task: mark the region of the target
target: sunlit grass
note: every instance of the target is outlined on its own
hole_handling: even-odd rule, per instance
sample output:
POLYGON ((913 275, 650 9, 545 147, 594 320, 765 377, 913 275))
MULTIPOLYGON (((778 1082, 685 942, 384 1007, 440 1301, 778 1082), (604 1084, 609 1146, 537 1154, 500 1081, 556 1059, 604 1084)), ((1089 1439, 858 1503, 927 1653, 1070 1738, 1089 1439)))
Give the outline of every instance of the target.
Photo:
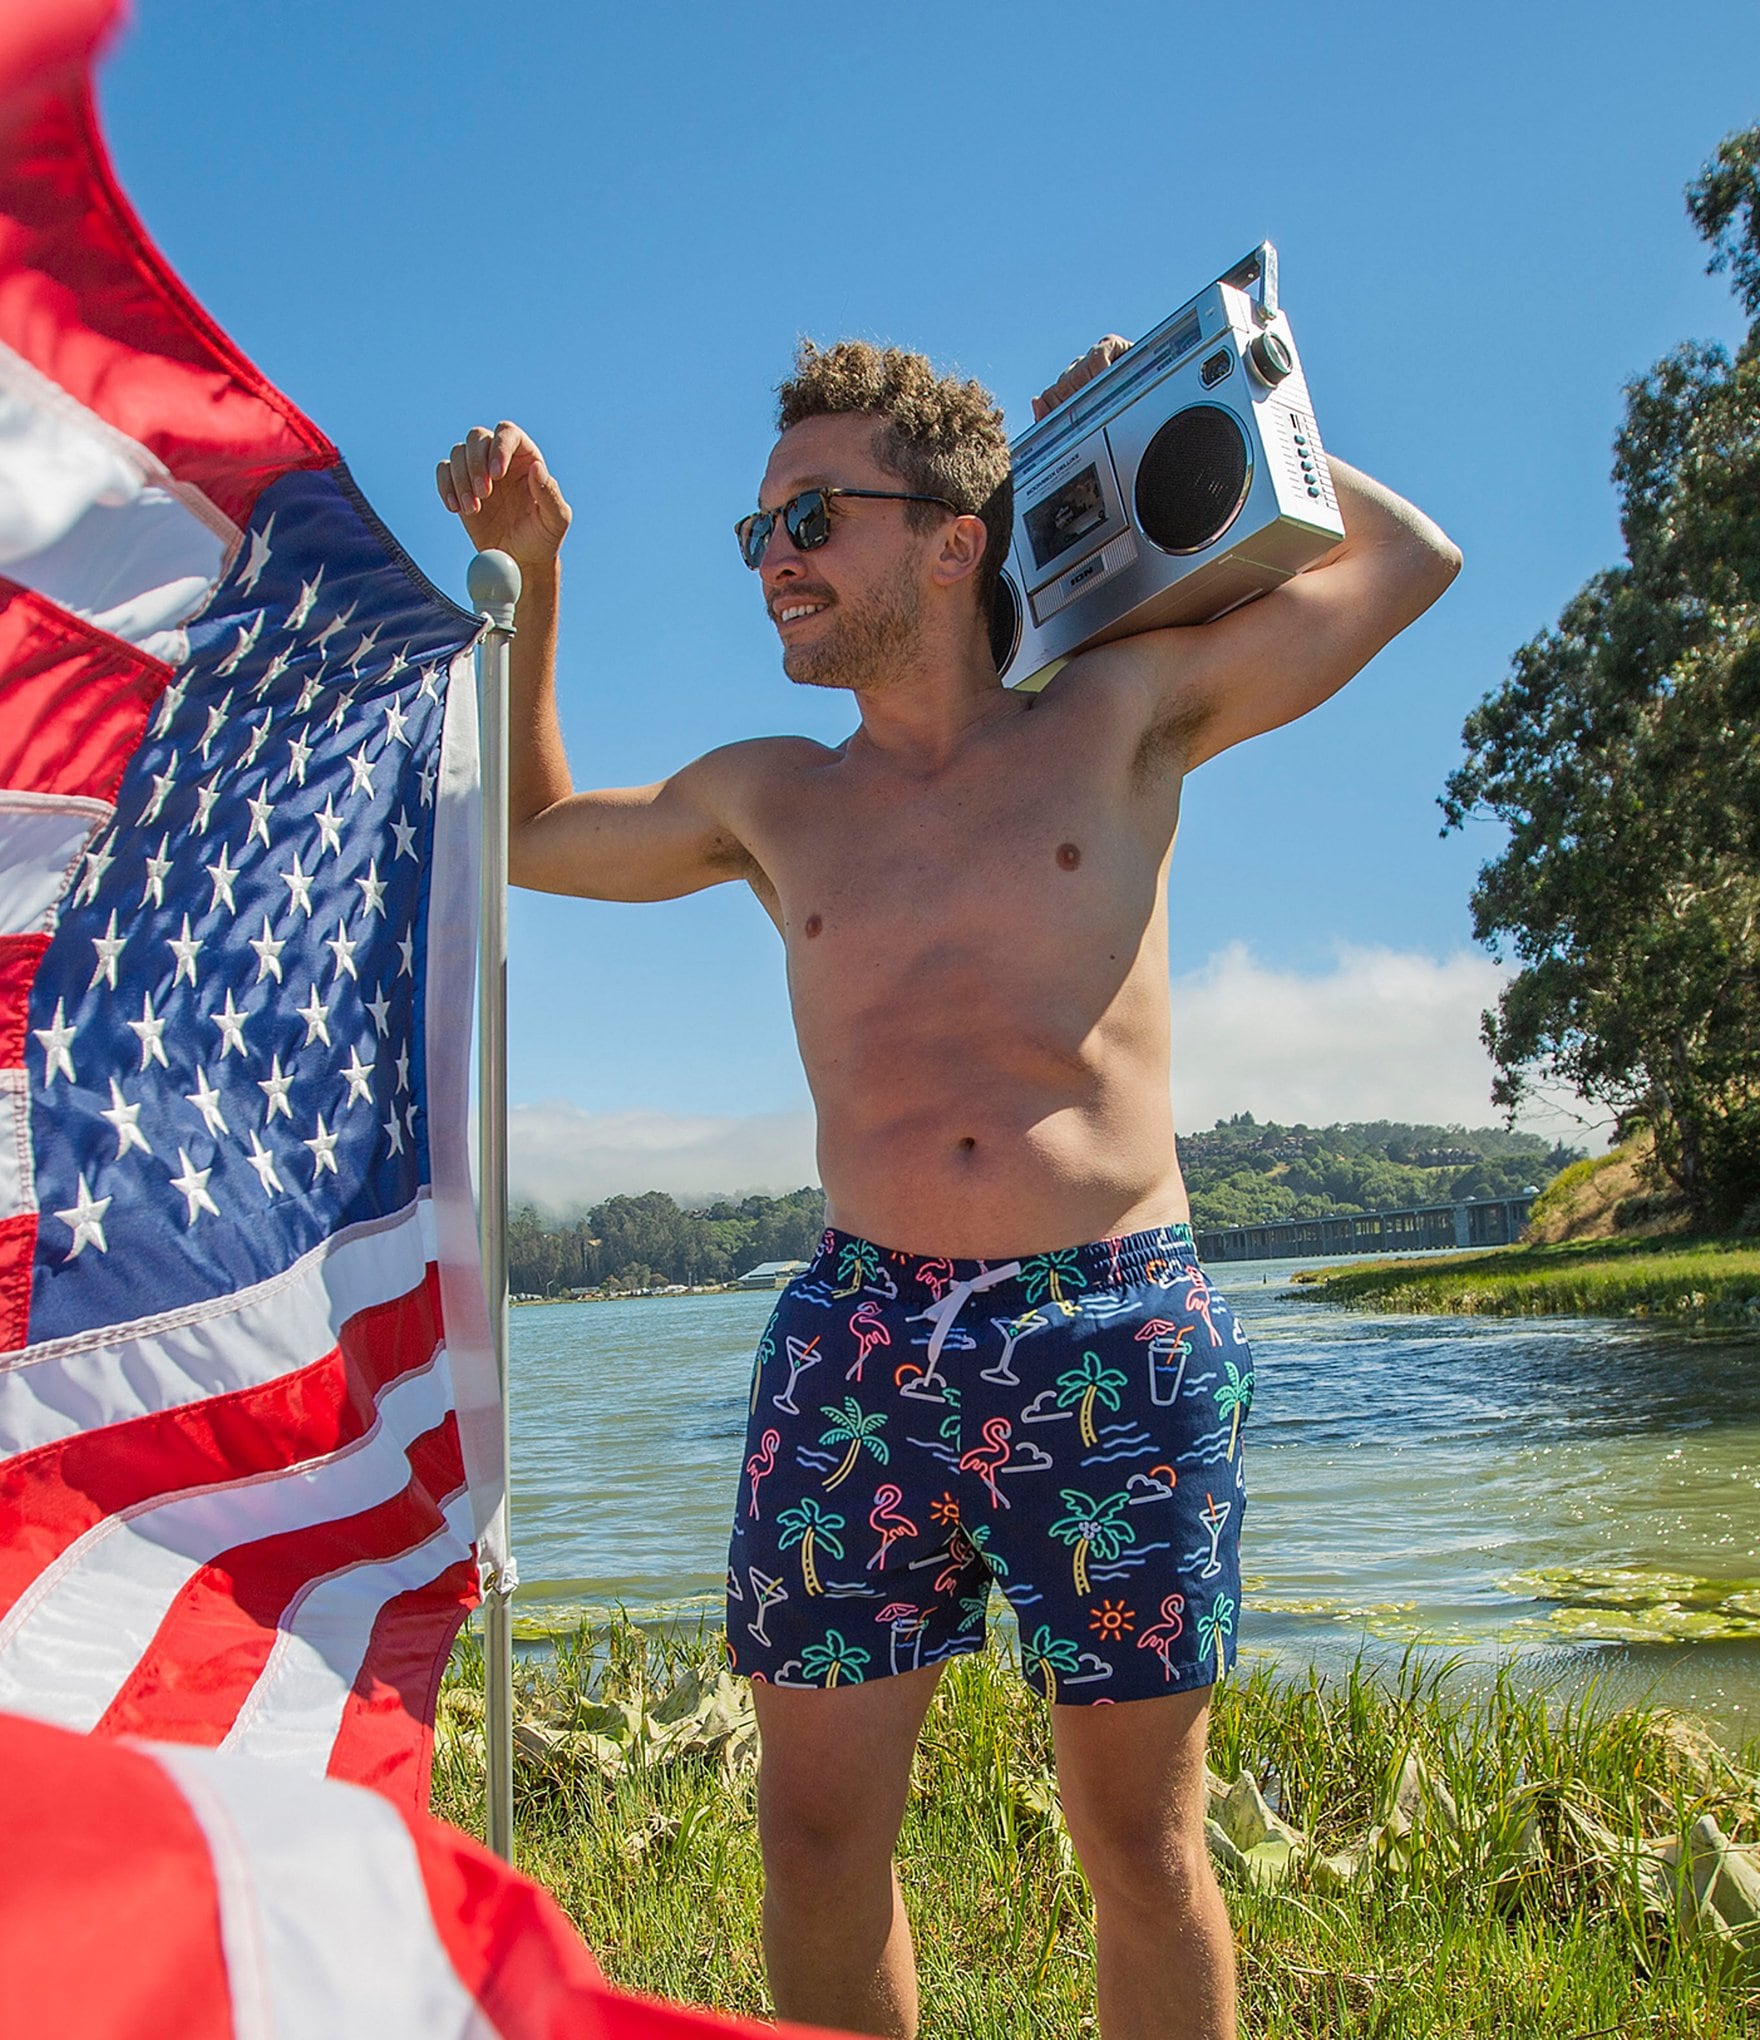
MULTIPOLYGON (((1508 2034, 1555 2040, 1616 2033, 1700 2040, 1760 2032, 1760 1974, 1745 1976, 1683 1925, 1673 1889, 1659 1905, 1652 1860, 1648 1895, 1637 1839, 1681 1834, 1704 1813, 1742 1843, 1760 1836, 1752 1751, 1735 1761, 1672 1714, 1549 1704, 1506 1673, 1474 1695, 1411 1664, 1393 1679, 1279 1680, 1266 1670, 1226 1683, 1215 1700, 1210 1762, 1226 1780, 1249 1771, 1275 1809, 1310 1838, 1315 1855, 1275 1889, 1224 1876, 1239 1952, 1244 2034, 1449 2040, 1508 2034), (1389 1810, 1400 1775, 1424 1780, 1411 1827, 1389 1810)), ((760 1879, 747 1748, 712 1711, 698 1746, 648 1724, 679 1677, 716 1660, 712 1636, 652 1636, 628 1622, 577 1637, 544 1666, 521 1668, 521 1715, 550 1745, 520 1767, 518 1861, 560 1898, 613 1978, 632 1987, 748 2013, 768 2012, 757 1941, 760 1879)), ((1052 1796, 1047 1714, 996 1651, 951 1666, 926 1723, 901 1845, 902 1875, 918 1935, 926 2035, 1061 2036, 1094 2032, 1089 1904, 1052 1796)), ((435 1811, 481 1832, 480 1656, 467 1640, 448 1675, 436 1769, 435 1811)))
POLYGON ((1735 1239, 1681 1239, 1571 1242, 1301 1271, 1295 1279, 1321 1300, 1399 1312, 1455 1314, 1649 1316, 1690 1322, 1760 1324, 1760 1242, 1735 1239))

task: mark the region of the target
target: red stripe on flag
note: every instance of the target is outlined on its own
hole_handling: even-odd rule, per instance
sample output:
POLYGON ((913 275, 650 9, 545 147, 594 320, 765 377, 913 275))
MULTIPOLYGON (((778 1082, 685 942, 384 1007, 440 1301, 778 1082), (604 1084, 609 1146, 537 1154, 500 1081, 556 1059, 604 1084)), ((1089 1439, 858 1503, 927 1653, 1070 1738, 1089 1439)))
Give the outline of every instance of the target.
POLYGON ((0 1776, 4 1776, 7 1865, 0 1873, 0 1998, 7 2032, 69 2040, 115 2040, 118 2035, 177 2035, 179 2040, 232 2040, 233 2028, 217 1896, 208 1844, 183 1797, 152 1761, 133 1751, 6 1715, 0 1718, 0 1776))
POLYGON ((25 1212, 0 1221, 0 1353, 22 1349, 27 1339, 32 1272, 38 1220, 35 1212, 25 1212))
MULTIPOLYGON (((51 939, 46 932, 0 934, 0 1069, 23 1068, 30 990, 39 962, 51 939)), ((0 712, 3 712, 4 692, 0 686, 0 712)))
POLYGON ((0 786, 29 792, 82 795, 113 802, 127 761, 140 742, 152 707, 172 678, 171 668, 64 610, 38 594, 0 577, 0 786))
POLYGON ((230 1550, 200 1569, 181 1591, 136 1667, 93 1731, 213 1746, 223 1739, 268 1660, 279 1626, 305 1587, 353 1565, 391 1558, 431 1536, 442 1522, 441 1501, 462 1485, 464 1474, 455 1415, 449 1412, 444 1421, 411 1445, 409 1485, 381 1505, 329 1523, 268 1537, 230 1550))
POLYGON ((0 157, 0 338, 60 388, 159 459, 179 482, 197 488, 241 526, 262 489, 285 472, 334 465, 339 457, 329 440, 258 372, 182 286, 152 242, 114 178, 86 87, 76 93, 46 95, 19 123, 0 157))
POLYGON ((396 1597, 381 1610, 362 1668, 345 1708, 328 1769, 332 1777, 375 1788, 403 1808, 425 1808, 429 1797, 433 1756, 432 1732, 441 1681, 454 1640, 468 1612, 479 1601, 477 1561, 471 1558, 459 1561, 426 1586, 396 1597))
POLYGON ((103 37, 121 11, 119 0, 9 0, 0 14, 0 129, 15 104, 39 96, 67 73, 92 60, 103 37))
POLYGON ((274 1471, 353 1443, 374 1421, 375 1397, 388 1382, 426 1363, 441 1340, 438 1273, 431 1263, 422 1287, 349 1318, 337 1349, 310 1365, 276 1380, 59 1440, 0 1463, 0 1615, 4 1615, 39 1574, 94 1524, 163 1495, 274 1471))

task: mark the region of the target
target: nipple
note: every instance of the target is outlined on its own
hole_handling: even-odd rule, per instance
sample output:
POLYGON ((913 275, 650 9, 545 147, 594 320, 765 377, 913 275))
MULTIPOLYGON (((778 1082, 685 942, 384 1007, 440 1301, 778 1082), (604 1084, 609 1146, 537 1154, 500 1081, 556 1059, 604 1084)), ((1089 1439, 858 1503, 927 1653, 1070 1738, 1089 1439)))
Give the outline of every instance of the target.
POLYGON ((1081 861, 1081 853, 1079 848, 1074 842, 1063 842, 1057 849, 1056 856, 1060 867, 1068 871, 1077 869, 1081 861))
POLYGON ((804 925, 804 935, 810 939, 816 937, 821 933, 823 924, 821 916, 817 913, 812 913, 807 919, 804 925))

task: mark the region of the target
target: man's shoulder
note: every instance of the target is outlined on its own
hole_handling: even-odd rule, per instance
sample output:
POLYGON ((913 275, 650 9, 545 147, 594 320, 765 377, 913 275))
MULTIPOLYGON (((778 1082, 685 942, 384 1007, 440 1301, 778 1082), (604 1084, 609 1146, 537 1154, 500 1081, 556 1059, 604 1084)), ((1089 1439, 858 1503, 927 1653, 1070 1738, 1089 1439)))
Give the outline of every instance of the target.
POLYGON ((771 735, 736 740, 703 754, 686 770, 715 778, 725 784, 756 785, 818 769, 837 761, 842 750, 803 736, 771 735))

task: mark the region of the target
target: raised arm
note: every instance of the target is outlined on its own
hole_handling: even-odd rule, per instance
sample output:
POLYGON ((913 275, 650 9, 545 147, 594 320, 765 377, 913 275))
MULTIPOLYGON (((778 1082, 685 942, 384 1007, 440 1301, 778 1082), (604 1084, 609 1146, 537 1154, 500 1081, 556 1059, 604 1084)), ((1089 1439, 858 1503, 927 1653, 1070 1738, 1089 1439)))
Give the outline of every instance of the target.
POLYGON ((1152 632, 1127 642, 1133 661, 1149 682, 1156 716, 1176 732, 1187 770, 1236 743, 1294 720, 1339 691, 1380 650, 1435 602, 1458 573, 1462 555, 1435 523, 1382 485, 1336 459, 1330 462, 1346 537, 1319 561, 1270 592, 1207 624, 1152 632))
POLYGON ((528 889, 628 901, 676 897, 725 880, 750 877, 756 866, 723 817, 739 778, 738 746, 710 755, 653 786, 574 793, 556 709, 554 677, 559 612, 560 550, 571 520, 570 509, 536 445, 519 427, 505 420, 493 430, 473 428, 436 467, 437 490, 478 549, 501 548, 517 560, 523 578, 510 661, 509 878, 528 889))
MULTIPOLYGON (((1187 770, 1235 744, 1300 717, 1335 693, 1443 593, 1460 569, 1461 553, 1432 520, 1370 477, 1333 458, 1330 463, 1346 534, 1343 541, 1310 567, 1268 593, 1209 623, 1150 631, 1097 648, 1081 658, 1082 670, 1117 672, 1145 691, 1151 720, 1173 738, 1187 770)), ((1108 334, 1033 402, 1035 417, 1044 415, 1125 352, 1129 343, 1108 334)))

